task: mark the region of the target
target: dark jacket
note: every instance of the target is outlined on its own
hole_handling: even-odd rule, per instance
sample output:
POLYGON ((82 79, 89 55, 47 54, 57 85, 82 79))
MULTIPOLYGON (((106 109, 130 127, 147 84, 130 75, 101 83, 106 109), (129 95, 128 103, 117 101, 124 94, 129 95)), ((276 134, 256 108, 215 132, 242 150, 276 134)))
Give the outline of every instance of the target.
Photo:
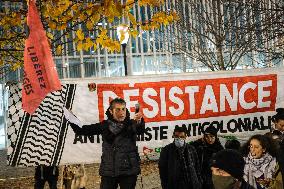
POLYGON ((102 152, 100 168, 99 172, 101 176, 107 176, 114 177, 126 175, 136 175, 140 174, 140 159, 137 148, 136 143, 137 134, 142 134, 145 129, 145 123, 142 117, 141 123, 136 123, 136 120, 131 120, 129 116, 129 112, 127 110, 127 115, 125 120, 121 123, 117 122, 112 117, 107 114, 109 116, 108 119, 96 124, 86 125, 82 126, 82 129, 75 124, 71 123, 70 124, 75 133, 79 135, 96 135, 101 134, 103 142, 102 145, 102 152))
POLYGON ((280 146, 279 150, 277 152, 277 157, 276 157, 279 164, 279 168, 281 172, 282 176, 283 186, 284 189, 284 140, 281 141, 279 146, 280 146))
MULTIPOLYGON (((265 134, 267 136, 271 138, 273 143, 274 146, 275 144, 276 150, 276 159, 279 165, 279 170, 281 173, 282 177, 282 181, 284 181, 284 135, 279 131, 275 130, 273 132, 269 132, 265 134), (275 140, 273 136, 276 135, 279 137, 279 138, 275 140)), ((284 182, 283 183, 283 189, 284 187, 284 182)))
POLYGON ((210 165, 210 161, 213 155, 219 151, 223 149, 224 149, 217 137, 216 140, 214 144, 207 144, 202 138, 193 142, 192 144, 195 148, 197 152, 201 166, 203 181, 203 188, 206 189, 211 189, 213 188, 212 177, 212 173, 210 165))
POLYGON ((243 180, 241 183, 240 187, 233 188, 236 189, 256 189, 250 185, 245 181, 243 180))
POLYGON ((159 164, 159 171, 161 180, 161 184, 163 189, 200 189, 202 184, 200 165, 196 151, 193 146, 187 144, 182 148, 177 148, 173 142, 164 147, 160 153, 159 164))

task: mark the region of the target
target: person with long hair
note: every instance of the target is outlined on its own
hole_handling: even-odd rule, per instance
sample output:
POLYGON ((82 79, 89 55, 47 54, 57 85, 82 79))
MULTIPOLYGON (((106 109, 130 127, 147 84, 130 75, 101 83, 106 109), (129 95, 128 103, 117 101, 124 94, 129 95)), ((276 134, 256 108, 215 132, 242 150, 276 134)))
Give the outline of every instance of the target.
POLYGON ((268 136, 258 134, 251 136, 249 140, 244 144, 243 149, 244 156, 245 161, 244 174, 244 180, 254 187, 256 189, 263 189, 278 188, 275 184, 275 175, 278 170, 278 164, 276 158, 276 148, 274 144, 268 136))

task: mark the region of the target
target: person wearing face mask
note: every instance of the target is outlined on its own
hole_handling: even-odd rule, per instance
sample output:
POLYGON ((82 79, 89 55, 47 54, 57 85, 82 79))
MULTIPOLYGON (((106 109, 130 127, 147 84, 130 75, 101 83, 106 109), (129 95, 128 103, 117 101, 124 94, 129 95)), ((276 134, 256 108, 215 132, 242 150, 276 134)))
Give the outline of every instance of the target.
POLYGON ((201 173, 200 166, 197 154, 195 148, 186 142, 186 128, 176 126, 173 135, 174 141, 163 148, 160 154, 159 162, 158 164, 161 182, 162 188, 165 189, 201 189, 202 183, 201 173))
POLYGON ((213 126, 209 126, 204 130, 204 134, 203 137, 193 142, 192 144, 196 149, 200 161, 201 167, 203 180, 203 184, 202 189, 214 189, 211 177, 212 177, 212 175, 210 167, 210 160, 214 154, 223 149, 224 149, 219 140, 217 136, 217 134, 218 130, 214 127, 213 126))
POLYGON ((253 135, 243 147, 243 152, 245 156, 244 161, 245 159, 244 176, 244 180, 246 181, 256 189, 283 189, 283 185, 281 172, 279 170, 279 165, 275 157, 276 153, 276 148, 273 142, 268 136, 264 135, 253 135))
POLYGON ((212 157, 211 162, 212 178, 213 184, 215 189, 255 189, 250 185, 243 179, 245 162, 242 156, 238 151, 230 149, 226 149, 218 152, 212 157))

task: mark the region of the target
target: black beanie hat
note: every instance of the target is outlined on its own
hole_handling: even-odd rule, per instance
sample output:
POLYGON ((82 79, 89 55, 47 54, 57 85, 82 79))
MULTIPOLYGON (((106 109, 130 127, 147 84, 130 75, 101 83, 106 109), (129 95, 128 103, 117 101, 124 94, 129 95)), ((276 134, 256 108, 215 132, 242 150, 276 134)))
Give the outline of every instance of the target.
POLYGON ((174 131, 175 132, 185 132, 186 134, 186 128, 184 127, 180 127, 176 125, 174 131))
POLYGON ((242 180, 244 172, 242 171, 244 170, 245 162, 241 154, 235 150, 227 149, 225 149, 218 152, 212 157, 211 162, 211 166, 214 167, 221 169, 225 171, 231 175, 233 177, 239 180, 242 180))
POLYGON ((215 136, 217 136, 218 129, 214 128, 216 127, 210 126, 206 128, 204 132, 204 134, 211 134, 215 136))
POLYGON ((284 108, 277 108, 276 111, 277 112, 272 118, 274 119, 272 121, 275 123, 276 122, 280 119, 284 119, 284 108))

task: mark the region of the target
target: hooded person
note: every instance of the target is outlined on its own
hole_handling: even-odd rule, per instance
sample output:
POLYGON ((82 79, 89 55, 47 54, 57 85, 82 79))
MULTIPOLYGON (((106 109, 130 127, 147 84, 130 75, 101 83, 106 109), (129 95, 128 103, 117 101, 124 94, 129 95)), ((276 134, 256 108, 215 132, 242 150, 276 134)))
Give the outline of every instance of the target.
POLYGON ((176 126, 173 133, 173 138, 174 138, 173 142, 165 146, 162 150, 160 154, 159 163, 158 162, 161 184, 163 189, 201 189, 202 185, 201 171, 197 154, 195 148, 186 142, 186 130, 184 127, 180 127, 176 126))
POLYGON ((197 152, 200 161, 202 173, 203 181, 203 189, 214 189, 211 177, 212 177, 211 173, 210 164, 210 160, 214 154, 223 149, 224 149, 219 140, 217 136, 218 131, 219 130, 212 126, 210 126, 205 129, 203 133, 203 137, 193 142, 192 144, 195 148, 197 152))
POLYGON ((244 181, 243 177, 244 173, 245 162, 241 154, 235 150, 231 149, 226 149, 218 152, 212 157, 211 162, 212 178, 213 184, 215 189, 255 189, 250 185, 244 181))

